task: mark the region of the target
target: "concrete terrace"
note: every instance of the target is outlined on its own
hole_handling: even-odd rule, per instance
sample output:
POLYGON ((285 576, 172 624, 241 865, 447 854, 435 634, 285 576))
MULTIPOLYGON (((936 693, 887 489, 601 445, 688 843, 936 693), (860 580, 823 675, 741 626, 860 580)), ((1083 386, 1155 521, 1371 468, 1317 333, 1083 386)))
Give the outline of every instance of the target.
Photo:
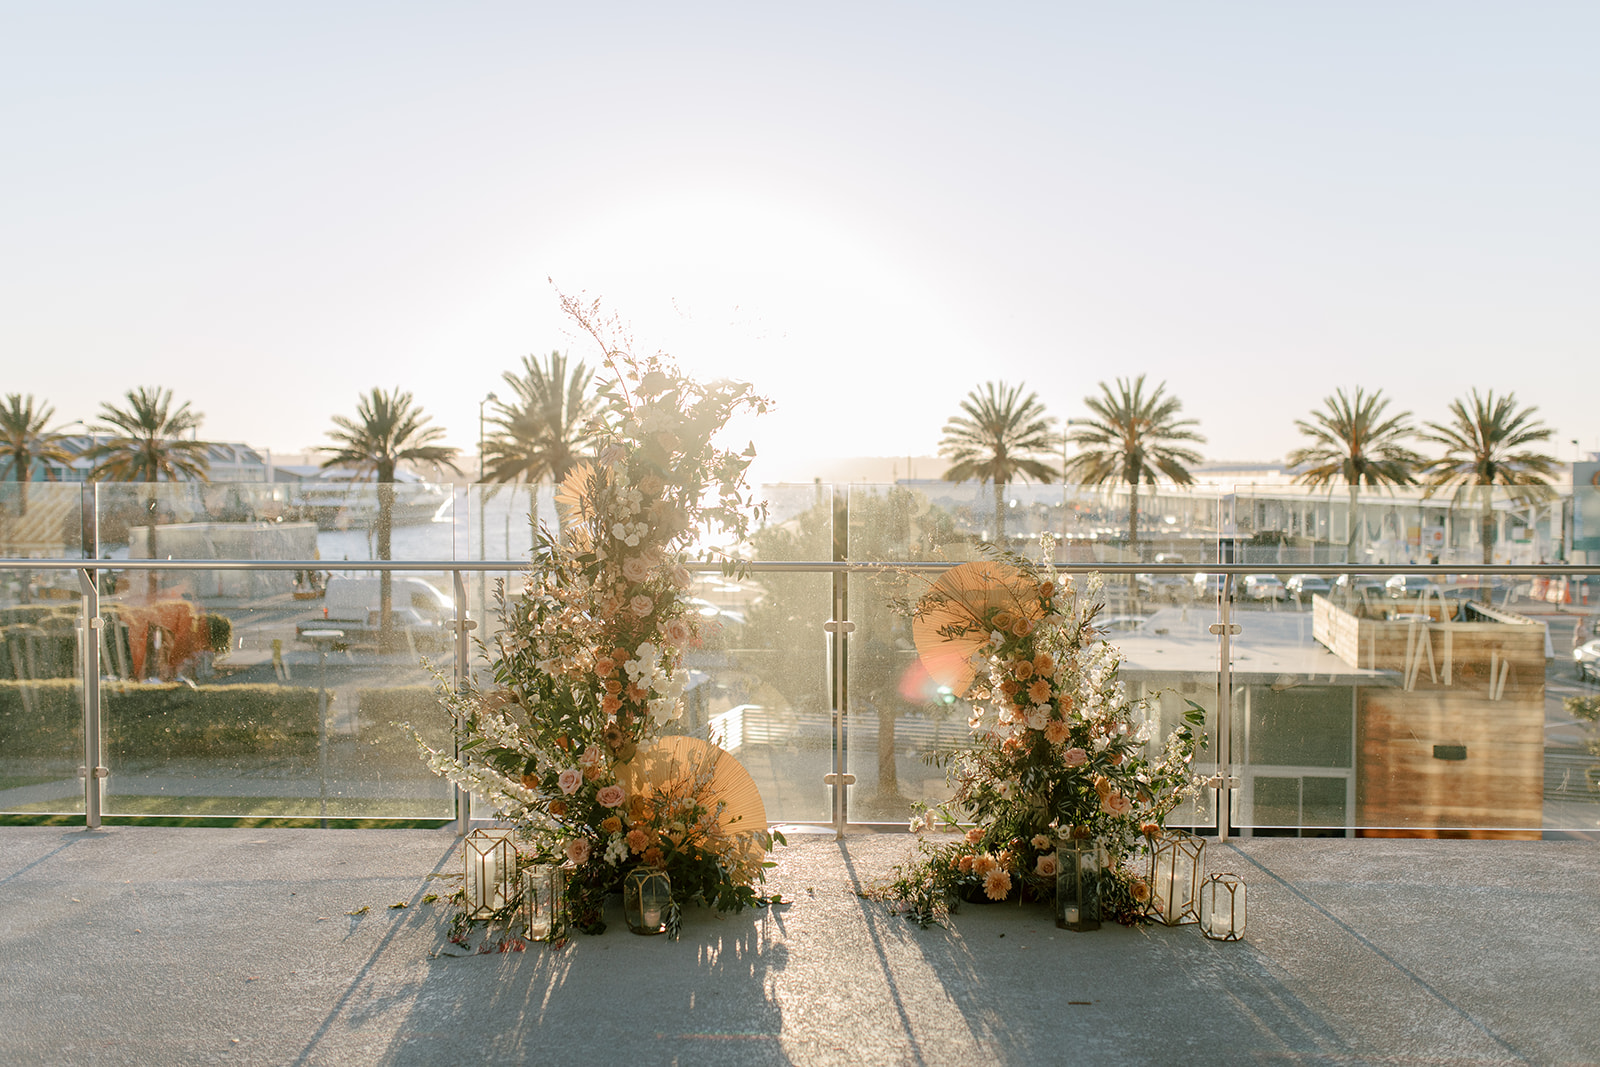
POLYGON ((560 1064, 1387 1063, 1600 1063, 1600 849, 1588 841, 1509 842, 1261 839, 1208 849, 1209 869, 1233 869, 1249 882, 1251 924, 1243 944, 1210 943, 1193 927, 1059 932, 1043 907, 964 906, 949 928, 918 929, 854 893, 910 850, 910 837, 795 833, 770 883, 793 903, 737 916, 691 910, 680 942, 632 936, 618 920, 603 937, 577 936, 563 949, 451 956, 444 908, 421 901, 459 861, 452 832, 10 827, 0 831, 0 1064, 560 1064))

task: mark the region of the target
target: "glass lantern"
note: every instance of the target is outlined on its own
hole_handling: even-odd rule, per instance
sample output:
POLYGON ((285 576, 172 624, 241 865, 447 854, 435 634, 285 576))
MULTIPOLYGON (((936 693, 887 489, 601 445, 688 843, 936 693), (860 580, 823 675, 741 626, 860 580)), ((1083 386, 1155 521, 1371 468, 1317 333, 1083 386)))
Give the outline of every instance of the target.
POLYGON ((1149 880, 1151 895, 1148 913, 1166 925, 1172 926, 1198 922, 1198 898, 1202 875, 1204 839, 1184 831, 1176 830, 1167 832, 1152 845, 1149 880))
POLYGON ((1056 927, 1080 932, 1099 929, 1101 916, 1100 877, 1106 862, 1104 851, 1098 840, 1068 838, 1059 840, 1057 846, 1056 927))
POLYGON ((526 936, 529 941, 557 941, 566 934, 567 914, 565 897, 566 873, 564 867, 556 864, 533 864, 524 869, 522 881, 526 936))
POLYGON ((665 932, 667 914, 671 899, 671 882, 665 871, 640 866, 635 868, 626 875, 623 885, 623 906, 628 927, 636 934, 653 935, 665 932))
POLYGON ((1208 938, 1224 941, 1236 941, 1242 939, 1246 923, 1246 885, 1237 875, 1230 873, 1213 873, 1201 885, 1199 903, 1199 923, 1203 934, 1208 938))
POLYGON ((510 838, 510 830, 501 828, 478 828, 467 834, 464 846, 466 903, 469 917, 475 919, 489 918, 515 901, 519 887, 516 878, 516 850, 510 838))

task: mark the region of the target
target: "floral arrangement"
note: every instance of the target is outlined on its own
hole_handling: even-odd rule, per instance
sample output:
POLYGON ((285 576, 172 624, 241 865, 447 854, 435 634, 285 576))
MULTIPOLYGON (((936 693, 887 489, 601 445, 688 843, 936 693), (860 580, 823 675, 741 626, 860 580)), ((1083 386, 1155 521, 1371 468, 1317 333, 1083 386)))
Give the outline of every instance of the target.
POLYGON ((1141 842, 1161 836, 1166 815, 1196 788, 1190 766, 1204 712, 1191 702, 1182 724, 1152 752, 1150 710, 1144 701, 1130 702, 1119 676, 1121 655, 1094 626, 1101 605, 1099 575, 1089 575, 1082 592, 1048 568, 1008 555, 987 566, 990 584, 1003 584, 1005 596, 962 595, 936 586, 908 609, 925 634, 936 619, 938 637, 958 649, 975 646, 969 658, 972 743, 950 758, 949 776, 956 790, 948 804, 918 811, 910 827, 919 834, 940 827, 964 831, 957 840, 938 845, 923 840, 916 860, 897 869, 892 880, 875 891, 925 925, 941 917, 955 900, 1053 899, 1057 872, 1057 842, 1063 838, 1098 839, 1110 854, 1101 892, 1107 917, 1136 922, 1150 891, 1129 866, 1141 842))
POLYGON ((741 382, 696 383, 659 355, 637 360, 611 321, 599 319, 598 307, 563 297, 565 310, 600 343, 614 377, 602 386, 601 444, 593 461, 576 467, 558 490, 564 530, 537 529, 533 560, 518 596, 495 591, 502 629, 487 655, 493 684, 441 685, 441 702, 458 718, 457 755, 420 744, 430 768, 490 803, 514 826, 523 851, 540 862, 569 862, 568 898, 574 924, 587 933, 602 932, 602 898, 637 864, 667 872, 677 907, 696 897, 723 910, 763 902, 754 889, 774 838, 764 826, 727 827, 709 778, 692 770, 668 782, 644 772, 656 741, 681 717, 687 676, 682 653, 698 641, 700 619, 682 599, 692 579, 686 564, 696 540, 720 532, 737 544, 761 508, 748 496, 743 479, 754 449, 734 454, 712 440, 737 411, 765 411, 768 402, 741 382))

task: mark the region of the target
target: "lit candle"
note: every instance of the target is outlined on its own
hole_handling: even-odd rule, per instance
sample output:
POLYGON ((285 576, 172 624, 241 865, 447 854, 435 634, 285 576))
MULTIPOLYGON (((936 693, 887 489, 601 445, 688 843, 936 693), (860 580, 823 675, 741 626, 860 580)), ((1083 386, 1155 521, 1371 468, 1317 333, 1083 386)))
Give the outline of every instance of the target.
POLYGON ((498 869, 495 851, 491 851, 479 854, 478 877, 478 898, 475 902, 478 906, 496 908, 504 902, 499 900, 498 869))
POLYGON ((662 909, 658 906, 646 906, 643 911, 643 924, 646 929, 658 929, 661 925, 662 909))
POLYGON ((1067 906, 1064 910, 1064 918, 1067 923, 1075 923, 1079 922, 1080 914, 1080 909, 1076 906, 1067 906))

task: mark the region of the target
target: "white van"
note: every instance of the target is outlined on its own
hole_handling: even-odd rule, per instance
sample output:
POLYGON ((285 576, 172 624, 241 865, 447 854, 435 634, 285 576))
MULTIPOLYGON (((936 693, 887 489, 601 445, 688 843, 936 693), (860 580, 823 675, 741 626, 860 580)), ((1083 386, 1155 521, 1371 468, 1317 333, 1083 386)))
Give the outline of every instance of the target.
MULTIPOLYGON (((327 581, 321 617, 305 620, 298 624, 297 631, 302 634, 309 630, 340 630, 345 634, 345 643, 354 644, 375 640, 381 627, 381 579, 377 576, 351 577, 336 575, 327 581)), ((424 579, 396 574, 391 581, 391 621, 396 631, 408 632, 414 642, 431 647, 443 647, 451 638, 455 608, 453 599, 424 579)))

